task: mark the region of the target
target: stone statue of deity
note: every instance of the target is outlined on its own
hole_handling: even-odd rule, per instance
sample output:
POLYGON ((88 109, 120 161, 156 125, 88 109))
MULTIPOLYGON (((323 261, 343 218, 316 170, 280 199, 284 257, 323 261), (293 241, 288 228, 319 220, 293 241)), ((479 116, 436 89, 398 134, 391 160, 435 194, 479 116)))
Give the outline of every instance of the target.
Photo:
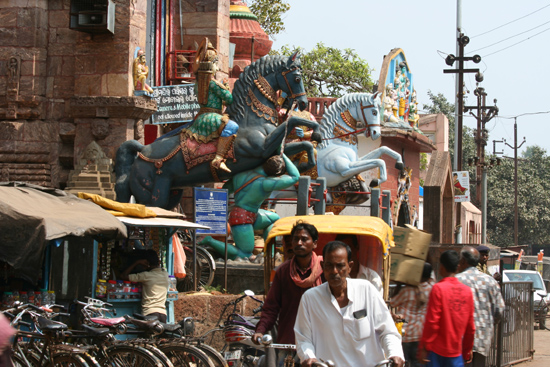
POLYGON ((411 127, 418 129, 418 120, 419 122, 418 107, 416 90, 413 90, 412 94, 411 95, 411 101, 409 111, 409 116, 408 121, 411 127))
POLYGON ((225 104, 229 105, 233 102, 233 98, 227 83, 221 83, 214 78, 218 69, 218 56, 217 51, 208 40, 208 38, 205 38, 197 51, 195 62, 193 66, 196 77, 196 92, 200 109, 191 127, 184 131, 183 133, 201 143, 207 143, 217 138, 217 152, 215 157, 210 164, 212 170, 216 170, 220 169, 231 173, 231 171, 225 164, 227 154, 236 136, 238 129, 237 123, 229 119, 228 115, 222 113, 222 109, 225 104))
POLYGON ((153 90, 146 82, 149 73, 149 69, 146 63, 146 59, 145 54, 143 50, 139 49, 137 52, 137 56, 134 60, 133 65, 133 71, 134 91, 145 91, 152 94, 153 90))
POLYGON ((407 65, 405 61, 401 61, 395 68, 395 74, 393 79, 393 83, 388 83, 385 87, 385 91, 383 101, 384 112, 383 113, 383 121, 386 126, 402 128, 403 129, 410 129, 418 120, 418 115, 417 110, 418 106, 415 99, 414 106, 411 97, 411 81, 407 74, 407 65), (408 121, 412 118, 412 122, 408 121))
POLYGON ((386 84, 386 91, 383 103, 384 107, 384 112, 383 114, 384 118, 384 122, 399 122, 398 118, 394 113, 394 109, 396 101, 397 96, 392 83, 386 84))
POLYGON ((396 78, 399 78, 399 87, 395 86, 398 94, 398 117, 406 122, 405 116, 407 112, 407 106, 409 98, 410 93, 409 89, 410 85, 410 81, 406 74, 406 62, 402 62, 398 64, 400 70, 396 72, 396 78))

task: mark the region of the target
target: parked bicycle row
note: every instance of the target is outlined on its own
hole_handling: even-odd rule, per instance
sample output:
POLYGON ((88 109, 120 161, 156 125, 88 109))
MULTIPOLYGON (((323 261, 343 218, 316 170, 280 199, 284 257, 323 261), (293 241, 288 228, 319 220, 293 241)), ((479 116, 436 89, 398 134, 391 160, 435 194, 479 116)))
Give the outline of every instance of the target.
MULTIPOLYGON (((155 318, 137 314, 118 317, 112 305, 101 300, 88 298, 86 302, 75 301, 80 307, 80 328, 69 328, 67 324, 58 320, 70 317, 69 313, 52 311, 62 309, 60 305, 47 305, 39 307, 33 304, 16 303, 15 307, 2 311, 16 331, 11 350, 12 361, 15 367, 44 367, 53 365, 76 367, 128 367, 132 366, 149 367, 275 367, 274 353, 276 349, 287 350, 296 350, 294 345, 273 344, 271 336, 266 335, 259 346, 251 342, 258 316, 243 316, 237 313, 237 307, 244 298, 249 297, 260 304, 252 313, 259 313, 264 302, 254 297, 253 292, 246 291, 244 295, 226 304, 215 327, 199 337, 194 336, 194 323, 192 318, 186 318, 175 324, 162 323, 155 318), (219 351, 205 342, 217 332, 224 332, 225 345, 219 351)), ((331 361, 316 363, 317 367, 335 367, 331 361)), ((294 366, 294 360, 288 356, 285 366, 294 366)))
POLYGON ((67 324, 57 320, 62 317, 70 317, 68 313, 51 311, 60 307, 53 305, 39 307, 33 304, 20 304, 3 312, 8 317, 12 326, 16 328, 16 334, 12 346, 12 360, 16 367, 38 367, 54 365, 81 367, 112 366, 197 367, 227 367, 227 363, 218 351, 203 342, 201 338, 190 337, 193 331, 193 321, 187 318, 176 324, 167 324, 136 314, 132 316, 115 317, 112 305, 100 300, 88 298, 87 302, 76 301, 81 307, 81 326, 69 330, 67 324), (116 338, 116 334, 126 334, 121 338, 116 338))

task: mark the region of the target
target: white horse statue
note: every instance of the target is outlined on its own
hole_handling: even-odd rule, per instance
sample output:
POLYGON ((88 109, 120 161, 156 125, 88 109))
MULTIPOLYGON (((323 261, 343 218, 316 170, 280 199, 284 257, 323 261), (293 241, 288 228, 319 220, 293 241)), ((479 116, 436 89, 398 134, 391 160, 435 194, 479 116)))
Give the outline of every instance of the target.
MULTIPOLYGON (((320 125, 320 133, 322 137, 322 142, 317 148, 317 177, 325 177, 329 188, 335 187, 365 171, 378 168, 380 172, 379 179, 372 180, 369 186, 376 187, 387 180, 386 163, 380 158, 384 153, 396 160, 396 168, 403 170, 403 163, 401 155, 387 147, 383 146, 372 151, 362 157, 358 157, 358 140, 356 135, 364 131, 366 138, 370 136, 373 141, 381 136, 381 103, 378 92, 374 94, 366 93, 352 93, 343 96, 330 105, 323 116, 320 125)), ((286 197, 296 197, 295 193, 287 192, 273 192, 272 199, 286 197)))
POLYGON ((328 187, 334 187, 354 176, 370 169, 379 168, 381 178, 371 181, 370 186, 374 188, 387 180, 386 166, 384 160, 379 159, 384 153, 396 160, 396 168, 403 169, 403 163, 401 155, 385 146, 380 147, 359 158, 358 153, 356 134, 365 129, 365 136, 375 140, 380 137, 381 121, 381 103, 378 92, 374 94, 366 93, 352 93, 341 97, 331 104, 323 116, 320 125, 320 131, 323 141, 317 148, 318 153, 317 164, 318 177, 326 177, 328 187))

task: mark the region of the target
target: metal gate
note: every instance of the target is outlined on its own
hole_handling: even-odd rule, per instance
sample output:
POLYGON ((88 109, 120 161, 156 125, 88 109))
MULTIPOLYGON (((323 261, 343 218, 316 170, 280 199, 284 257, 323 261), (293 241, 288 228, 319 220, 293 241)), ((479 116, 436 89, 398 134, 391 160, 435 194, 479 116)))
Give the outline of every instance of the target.
POLYGON ((513 282, 511 283, 502 283, 502 293, 505 303, 505 309, 501 322, 496 326, 490 353, 487 360, 487 365, 493 367, 498 367, 507 366, 527 360, 532 359, 533 354, 534 334, 534 319, 532 282, 513 282))

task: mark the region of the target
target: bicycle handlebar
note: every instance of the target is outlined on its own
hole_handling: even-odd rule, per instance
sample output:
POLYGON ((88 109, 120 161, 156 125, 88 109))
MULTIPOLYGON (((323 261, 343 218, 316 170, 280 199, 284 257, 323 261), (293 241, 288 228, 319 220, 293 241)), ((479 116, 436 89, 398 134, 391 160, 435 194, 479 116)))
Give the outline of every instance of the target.
POLYGON ((375 367, 381 367, 385 366, 386 367, 390 367, 394 365, 394 364, 393 360, 389 359, 390 360, 384 360, 381 362, 375 365, 375 367))

